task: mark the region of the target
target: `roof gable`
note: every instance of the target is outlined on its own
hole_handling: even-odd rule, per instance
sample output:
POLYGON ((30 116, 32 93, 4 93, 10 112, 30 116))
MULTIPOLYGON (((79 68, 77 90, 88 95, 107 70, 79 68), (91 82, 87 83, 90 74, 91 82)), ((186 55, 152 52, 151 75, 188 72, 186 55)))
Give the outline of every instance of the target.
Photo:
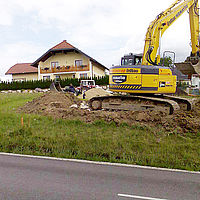
POLYGON ((33 73, 37 73, 38 71, 39 70, 35 67, 31 66, 31 63, 18 63, 16 64, 9 69, 5 74, 7 75, 12 74, 18 74, 33 73))
POLYGON ((67 42, 65 39, 64 41, 58 44, 52 48, 51 49, 51 50, 62 49, 73 49, 74 48, 75 50, 75 47, 68 43, 67 42))
POLYGON ((40 61, 44 62, 45 61, 54 54, 56 53, 67 52, 74 52, 82 54, 88 58, 92 61, 98 64, 105 69, 109 70, 108 69, 108 68, 103 65, 91 57, 84 53, 82 51, 70 44, 65 40, 64 41, 58 44, 52 48, 50 49, 34 62, 31 65, 35 67, 38 67, 38 65, 40 61))

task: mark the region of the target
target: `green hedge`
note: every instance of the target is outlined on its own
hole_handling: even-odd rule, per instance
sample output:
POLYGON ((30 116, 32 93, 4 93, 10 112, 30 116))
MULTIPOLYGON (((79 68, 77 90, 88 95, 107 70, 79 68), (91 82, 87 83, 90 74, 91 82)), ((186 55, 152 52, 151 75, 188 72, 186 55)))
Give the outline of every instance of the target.
MULTIPOLYGON (((35 80, 37 81, 32 81, 14 82, 4 82, 0 83, 0 91, 3 90, 13 90, 30 89, 34 90, 35 88, 39 88, 44 89, 49 88, 51 83, 52 83, 52 80, 35 80)), ((70 85, 71 82, 75 87, 76 87, 80 85, 80 79, 76 79, 69 78, 65 79, 60 80, 61 87, 64 87, 70 85)), ((104 76, 106 77, 94 77, 93 80, 95 80, 96 85, 108 85, 109 83, 109 76, 104 76)), ((88 78, 86 79, 91 79, 89 78, 88 78)))

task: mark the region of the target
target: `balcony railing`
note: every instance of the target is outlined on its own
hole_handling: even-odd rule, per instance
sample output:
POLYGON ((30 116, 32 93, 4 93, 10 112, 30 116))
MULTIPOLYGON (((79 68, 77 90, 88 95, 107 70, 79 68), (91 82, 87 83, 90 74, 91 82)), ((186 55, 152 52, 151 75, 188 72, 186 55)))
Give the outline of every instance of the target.
POLYGON ((76 72, 85 71, 89 71, 89 65, 83 65, 79 66, 64 66, 60 67, 62 66, 47 68, 49 67, 45 67, 41 69, 40 70, 41 75, 43 72, 43 74, 50 73, 55 73, 70 72, 76 72))

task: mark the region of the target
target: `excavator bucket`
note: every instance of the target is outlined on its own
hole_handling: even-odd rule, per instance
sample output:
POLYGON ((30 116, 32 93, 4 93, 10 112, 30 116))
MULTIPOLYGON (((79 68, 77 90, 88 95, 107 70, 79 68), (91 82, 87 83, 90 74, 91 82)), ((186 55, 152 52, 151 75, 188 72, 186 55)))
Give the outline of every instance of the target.
POLYGON ((52 84, 50 86, 50 90, 53 91, 57 91, 62 92, 63 91, 61 87, 60 82, 56 81, 57 82, 52 82, 52 84))
POLYGON ((199 60, 197 64, 192 64, 191 62, 185 61, 186 62, 179 63, 175 63, 175 65, 179 71, 183 72, 182 73, 191 77, 192 74, 200 74, 200 62, 199 60))

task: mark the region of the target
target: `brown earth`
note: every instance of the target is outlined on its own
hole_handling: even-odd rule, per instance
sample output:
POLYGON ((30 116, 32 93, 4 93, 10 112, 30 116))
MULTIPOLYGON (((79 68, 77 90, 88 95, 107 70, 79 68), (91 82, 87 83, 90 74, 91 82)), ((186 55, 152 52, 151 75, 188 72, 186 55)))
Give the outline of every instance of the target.
POLYGON ((32 113, 39 114, 47 116, 51 116, 55 118, 71 119, 78 119, 87 123, 92 122, 96 120, 103 120, 107 122, 114 122, 118 125, 122 123, 126 123, 129 125, 133 125, 138 124, 153 127, 159 130, 163 129, 169 132, 175 132, 184 134, 188 132, 195 133, 200 133, 200 100, 195 104, 192 111, 179 111, 172 115, 167 115, 161 112, 145 111, 90 111, 89 109, 73 108, 69 107, 75 103, 79 107, 82 101, 77 98, 72 94, 67 93, 67 94, 56 92, 49 92, 40 97, 33 100, 34 101, 29 102, 23 107, 18 109, 21 112, 28 113, 32 113))

